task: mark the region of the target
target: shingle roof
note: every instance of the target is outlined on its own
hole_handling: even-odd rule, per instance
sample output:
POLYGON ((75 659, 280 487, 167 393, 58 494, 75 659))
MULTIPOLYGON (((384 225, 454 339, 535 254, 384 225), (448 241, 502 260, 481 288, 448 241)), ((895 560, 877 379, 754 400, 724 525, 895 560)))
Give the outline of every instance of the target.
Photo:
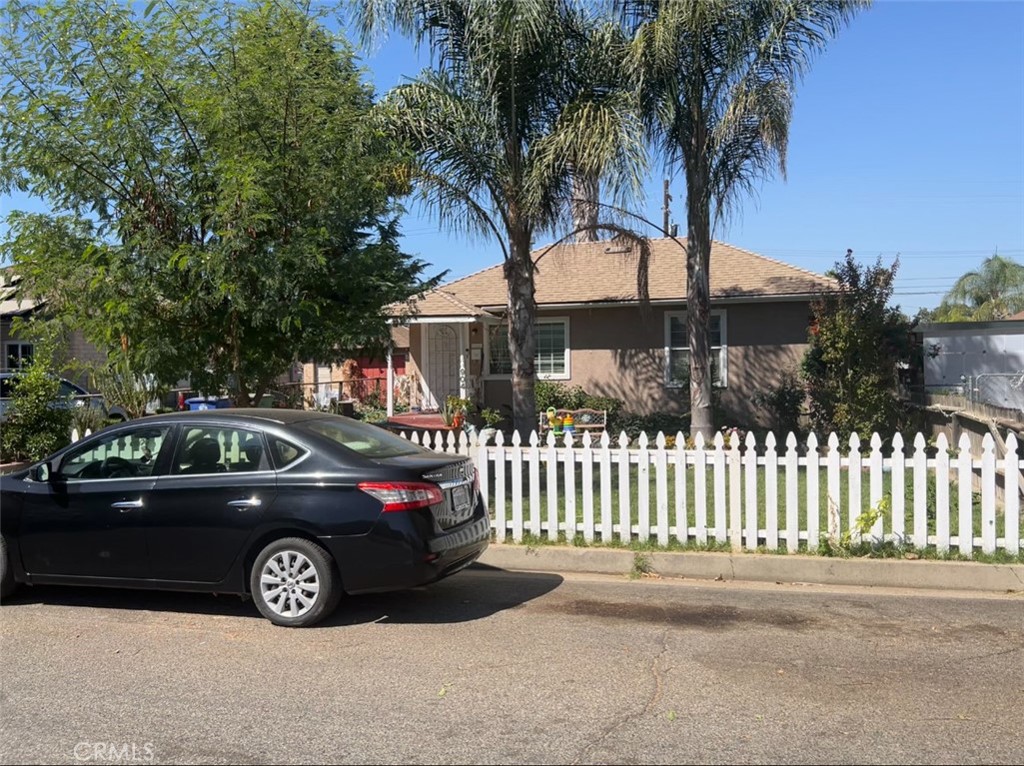
POLYGON ((399 349, 407 349, 410 345, 410 332, 408 327, 404 326, 395 326, 391 328, 391 337, 394 348, 399 349))
MULTIPOLYGON (((638 248, 602 240, 594 243, 569 244, 535 250, 532 255, 536 264, 536 298, 538 305, 617 302, 634 303, 638 301, 637 282, 638 248)), ((804 296, 837 286, 832 279, 717 241, 712 243, 710 273, 712 298, 804 296)), ((507 293, 502 266, 498 264, 447 284, 427 294, 414 305, 419 316, 478 316, 481 308, 505 306, 507 293)), ((649 268, 649 296, 652 301, 685 301, 687 284, 684 239, 677 241, 666 238, 652 240, 649 268)))
POLYGON ((8 318, 28 314, 40 306, 42 302, 23 296, 19 296, 18 284, 22 279, 11 266, 0 268, 0 317, 8 318))

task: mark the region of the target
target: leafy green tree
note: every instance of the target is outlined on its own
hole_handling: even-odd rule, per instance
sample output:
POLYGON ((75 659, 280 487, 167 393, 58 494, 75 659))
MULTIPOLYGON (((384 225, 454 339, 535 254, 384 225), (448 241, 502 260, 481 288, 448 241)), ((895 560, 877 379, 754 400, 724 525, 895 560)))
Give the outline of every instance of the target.
MULTIPOLYGON (((535 377, 535 266, 530 254, 535 235, 570 224, 574 181, 591 196, 600 178, 614 201, 625 202, 640 186, 644 164, 643 128, 635 118, 634 98, 617 66, 624 41, 618 26, 591 18, 584 5, 558 0, 361 0, 359 19, 367 42, 393 27, 432 49, 435 67, 388 93, 379 109, 381 124, 411 152, 413 188, 448 229, 496 240, 502 248, 507 286, 508 337, 512 368, 513 427, 525 434, 536 428, 535 377)), ((594 220, 593 205, 583 204, 584 229, 605 227, 594 220)))
POLYGON ((296 360, 337 360, 349 349, 383 343, 388 331, 383 307, 437 284, 422 278, 424 265, 399 251, 394 195, 405 190, 396 169, 402 159, 369 123, 372 98, 346 44, 297 4, 270 2, 241 5, 217 0, 139 5, 100 0, 53 1, 40 5, 7 3, 0 46, 0 191, 23 190, 50 203, 52 214, 13 214, 3 254, 15 261, 29 290, 46 298, 52 310, 103 348, 130 353, 134 367, 169 383, 188 375, 195 387, 212 393, 226 387, 237 403, 257 399, 296 360))
POLYGON ((1024 310, 1024 266, 1012 259, 996 254, 984 260, 980 268, 963 274, 945 296, 931 316, 931 320, 941 322, 970 321, 988 321, 1004 319, 1024 310))
POLYGON ((712 382, 710 366, 709 263, 713 226, 737 201, 740 195, 753 190, 757 181, 771 174, 776 167, 784 173, 789 127, 796 81, 807 70, 810 60, 866 2, 856 0, 618 0, 615 4, 633 37, 629 61, 650 138, 659 147, 669 169, 682 171, 686 184, 687 252, 687 296, 692 428, 710 438, 713 430, 712 382))
POLYGON ((854 260, 852 251, 848 250, 845 257, 831 272, 838 283, 836 290, 822 293, 812 304, 813 319, 808 348, 802 363, 802 374, 807 385, 812 426, 820 432, 836 431, 844 438, 854 431, 863 437, 875 431, 887 437, 901 426, 904 412, 898 389, 898 371, 900 363, 909 361, 911 353, 911 323, 898 307, 889 307, 898 261, 888 268, 882 266, 880 260, 872 267, 862 266, 854 260))

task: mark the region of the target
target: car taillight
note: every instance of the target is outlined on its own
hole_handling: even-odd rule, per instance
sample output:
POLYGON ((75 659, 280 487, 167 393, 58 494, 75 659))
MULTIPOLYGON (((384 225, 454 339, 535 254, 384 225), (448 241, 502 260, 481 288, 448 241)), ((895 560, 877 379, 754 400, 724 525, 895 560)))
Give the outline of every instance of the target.
POLYGON ((439 486, 433 484, 416 482, 362 482, 358 484, 358 489, 380 501, 383 505, 383 512, 409 511, 424 508, 444 502, 444 496, 439 486))

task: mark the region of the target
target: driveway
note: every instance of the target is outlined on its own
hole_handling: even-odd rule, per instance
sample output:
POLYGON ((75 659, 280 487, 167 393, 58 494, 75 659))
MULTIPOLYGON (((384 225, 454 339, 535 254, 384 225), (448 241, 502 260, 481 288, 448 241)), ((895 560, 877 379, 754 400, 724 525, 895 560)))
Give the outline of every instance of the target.
POLYGON ((7 763, 657 763, 697 762, 1024 763, 1024 598, 1016 594, 986 598, 891 591, 505 572, 474 568, 426 590, 349 599, 326 626, 299 631, 273 627, 237 598, 65 588, 30 588, 0 611, 2 686, 0 700, 0 762, 7 763))

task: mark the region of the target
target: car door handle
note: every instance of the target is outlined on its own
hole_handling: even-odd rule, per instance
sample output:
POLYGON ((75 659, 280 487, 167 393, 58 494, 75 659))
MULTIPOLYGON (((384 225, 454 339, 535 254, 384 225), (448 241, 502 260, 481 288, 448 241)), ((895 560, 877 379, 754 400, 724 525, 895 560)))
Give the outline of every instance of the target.
POLYGON ((111 508, 120 510, 123 513, 136 509, 141 509, 143 506, 143 501, 140 499, 137 500, 116 502, 111 505, 111 508))
POLYGON ((241 510, 247 510, 247 509, 260 507, 262 503, 259 498, 250 498, 248 499, 242 499, 230 501, 228 502, 228 506, 241 510))

